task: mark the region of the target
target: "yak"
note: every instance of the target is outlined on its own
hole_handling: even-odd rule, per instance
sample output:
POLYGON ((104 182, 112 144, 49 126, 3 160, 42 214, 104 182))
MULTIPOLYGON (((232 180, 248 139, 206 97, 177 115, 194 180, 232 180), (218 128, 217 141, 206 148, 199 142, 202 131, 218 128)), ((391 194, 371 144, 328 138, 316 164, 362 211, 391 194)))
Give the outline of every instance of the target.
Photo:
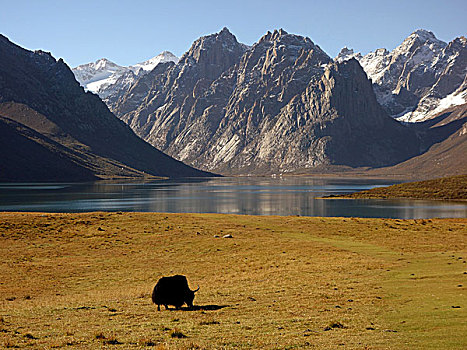
POLYGON ((153 303, 158 306, 158 311, 160 311, 160 305, 164 305, 167 310, 169 305, 173 305, 176 309, 180 309, 182 305, 186 303, 191 309, 193 306, 193 301, 196 293, 199 289, 199 285, 196 290, 190 290, 188 284, 186 276, 180 275, 173 275, 175 276, 161 277, 153 289, 152 298, 153 303))

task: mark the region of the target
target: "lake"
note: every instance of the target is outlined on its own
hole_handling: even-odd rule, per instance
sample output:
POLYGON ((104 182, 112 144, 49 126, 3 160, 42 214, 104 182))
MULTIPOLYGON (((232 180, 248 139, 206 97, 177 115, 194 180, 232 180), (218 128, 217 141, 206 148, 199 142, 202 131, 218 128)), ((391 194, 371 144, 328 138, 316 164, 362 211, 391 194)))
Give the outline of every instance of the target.
POLYGON ((131 211, 181 213, 213 213, 267 215, 284 215, 400 218, 405 219, 443 217, 467 217, 467 203, 418 200, 376 200, 322 199, 320 197, 332 194, 348 193, 396 183, 398 181, 377 179, 357 178, 277 177, 226 177, 222 178, 167 180, 140 183, 122 182, 67 183, 48 183, 0 184, 0 211, 71 212, 104 211, 131 211))

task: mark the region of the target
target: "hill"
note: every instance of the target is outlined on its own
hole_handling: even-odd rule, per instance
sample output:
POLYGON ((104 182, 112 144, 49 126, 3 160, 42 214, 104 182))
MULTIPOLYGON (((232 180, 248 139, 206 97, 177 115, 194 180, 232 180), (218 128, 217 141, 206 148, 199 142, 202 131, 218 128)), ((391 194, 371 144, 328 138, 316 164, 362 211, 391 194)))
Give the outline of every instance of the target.
POLYGON ((423 181, 405 183, 384 187, 374 188, 370 190, 352 193, 353 194, 331 197, 354 198, 380 198, 384 199, 391 198, 405 198, 439 200, 467 200, 467 175, 460 175, 458 176, 448 177, 423 181))
POLYGON ((192 168, 164 154, 139 138, 128 126, 113 115, 99 97, 91 93, 86 93, 76 80, 70 69, 61 59, 55 60, 49 53, 41 51, 28 51, 12 43, 5 37, 0 35, 0 115, 2 123, 2 141, 0 175, 0 181, 66 181, 87 180, 94 178, 149 176, 164 177, 206 176, 213 175, 192 168), (46 169, 40 165, 43 159, 47 165, 46 169))

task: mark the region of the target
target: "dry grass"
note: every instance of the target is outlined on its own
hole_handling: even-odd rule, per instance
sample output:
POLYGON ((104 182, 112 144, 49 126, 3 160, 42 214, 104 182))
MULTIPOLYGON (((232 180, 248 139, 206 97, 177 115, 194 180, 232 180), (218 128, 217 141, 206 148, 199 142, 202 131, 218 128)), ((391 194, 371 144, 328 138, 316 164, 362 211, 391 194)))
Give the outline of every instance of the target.
POLYGON ((334 195, 328 197, 357 198, 385 199, 394 198, 430 199, 441 200, 467 200, 467 175, 458 175, 460 176, 455 176, 423 181, 404 183, 385 187, 375 188, 370 190, 358 192, 346 195, 334 195))
POLYGON ((47 214, 0 213, 0 347, 88 349, 92 348, 157 349, 280 349, 305 348, 328 349, 414 349, 465 348, 467 344, 465 323, 467 306, 465 292, 467 281, 466 219, 412 220, 276 217, 219 215, 130 213, 47 214), (152 289, 159 277, 177 273, 187 275, 192 288, 201 287, 195 299, 195 310, 165 310, 158 312, 150 297, 152 289), (232 234, 232 239, 214 238, 232 234))

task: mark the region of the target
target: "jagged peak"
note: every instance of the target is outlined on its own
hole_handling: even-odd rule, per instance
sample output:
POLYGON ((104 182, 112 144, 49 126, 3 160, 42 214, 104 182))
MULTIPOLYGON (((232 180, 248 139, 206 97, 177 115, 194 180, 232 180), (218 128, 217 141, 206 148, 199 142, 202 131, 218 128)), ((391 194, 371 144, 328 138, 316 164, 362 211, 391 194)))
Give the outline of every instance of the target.
POLYGON ((200 46, 208 46, 216 41, 231 42, 238 44, 238 42, 235 36, 229 31, 227 27, 224 27, 220 32, 204 36, 202 36, 193 42, 193 43, 189 51, 190 51, 194 48, 200 46))
POLYGON ((223 39, 232 40, 233 38, 236 42, 237 41, 235 35, 231 33, 229 29, 227 27, 223 27, 218 33, 214 33, 209 35, 203 36, 196 40, 195 42, 202 40, 211 39, 217 39, 215 40, 223 39))
POLYGON ((273 42, 288 45, 308 47, 313 47, 311 46, 319 47, 315 44, 314 44, 310 38, 299 35, 294 34, 290 34, 282 28, 278 30, 276 28, 273 32, 269 31, 264 35, 260 39, 255 45, 269 42, 269 43, 273 42))
POLYGON ((38 49, 40 50, 36 50, 33 52, 37 55, 42 56, 49 58, 53 58, 55 60, 52 55, 51 52, 42 50, 38 49))
POLYGON ((362 58, 362 55, 359 53, 355 53, 353 49, 346 46, 343 48, 342 48, 338 55, 337 55, 335 59, 337 62, 341 62, 354 58, 358 60, 362 58))
POLYGON ((164 51, 159 54, 143 62, 139 63, 140 64, 148 63, 150 62, 164 60, 164 59, 169 60, 178 61, 178 57, 173 54, 172 52, 168 51, 164 51))
POLYGON ((411 36, 417 36, 424 39, 433 39, 437 40, 437 39, 433 32, 423 29, 418 29, 412 33, 411 36))
POLYGON ((255 51, 259 50, 260 52, 268 50, 272 48, 276 49, 280 52, 291 59, 300 57, 302 51, 312 55, 314 58, 319 57, 319 60, 326 62, 332 59, 316 44, 308 37, 305 37, 300 35, 287 33, 284 29, 277 29, 272 32, 270 30, 264 35, 252 46, 251 50, 255 51))
POLYGON ((354 54, 354 52, 353 48, 349 48, 346 46, 345 46, 341 49, 340 53, 343 53, 354 54))
POLYGON ((192 45, 188 51, 183 54, 179 61, 183 63, 188 59, 192 58, 198 61, 200 57, 201 51, 210 51, 211 49, 220 45, 222 46, 223 50, 232 52, 235 51, 246 51, 246 46, 238 42, 235 36, 229 31, 227 27, 224 27, 220 32, 201 37, 194 41, 192 45))
MULTIPOLYGON (((284 37, 290 35, 289 33, 282 28, 278 29, 275 29, 273 32, 269 31, 264 35, 262 36, 258 42, 271 41, 275 41, 279 40, 284 37)), ((300 37, 302 36, 295 35, 294 36, 300 37)))
POLYGON ((459 36, 461 37, 457 37, 450 42, 449 44, 453 44, 451 43, 457 44, 462 46, 466 46, 467 44, 467 38, 463 36, 459 36))
POLYGON ((288 32, 286 31, 282 28, 278 29, 278 30, 276 29, 274 30, 273 35, 277 36, 281 36, 288 35, 288 32))
POLYGON ((160 56, 177 57, 176 55, 169 51, 166 50, 162 52, 158 55, 155 57, 160 56))
POLYGON ((389 53, 389 51, 385 48, 379 48, 374 51, 375 55, 382 56, 388 55, 389 53))
POLYGON ((423 43, 429 42, 430 43, 434 43, 441 46, 446 46, 446 43, 438 39, 433 32, 423 29, 418 29, 412 33, 406 38, 402 44, 410 45, 417 39, 423 43))
POLYGON ((464 49, 466 48, 467 44, 467 40, 464 36, 460 36, 450 41, 444 49, 447 54, 452 54, 453 49, 455 51, 465 50, 464 49))
POLYGON ((233 35, 228 28, 224 26, 220 32, 217 34, 222 35, 233 35))
POLYGON ((138 73, 141 68, 143 71, 149 71, 153 70, 156 66, 160 64, 160 63, 171 62, 177 63, 179 59, 179 58, 169 51, 163 51, 163 52, 143 62, 138 63, 132 66, 129 66, 129 69, 134 71, 138 73))

